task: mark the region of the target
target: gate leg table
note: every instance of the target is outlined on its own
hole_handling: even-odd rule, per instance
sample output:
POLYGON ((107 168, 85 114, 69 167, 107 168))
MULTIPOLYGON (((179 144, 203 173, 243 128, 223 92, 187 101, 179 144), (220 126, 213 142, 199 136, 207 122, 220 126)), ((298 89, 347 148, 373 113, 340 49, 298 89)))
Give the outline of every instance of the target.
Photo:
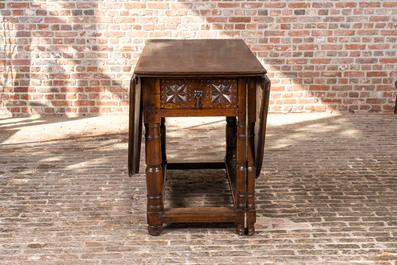
POLYGON ((270 88, 270 82, 266 75, 266 71, 245 43, 241 40, 149 40, 144 48, 131 80, 128 160, 129 176, 139 172, 140 151, 143 121, 145 126, 146 175, 147 191, 147 214, 148 230, 150 235, 160 235, 163 229, 163 223, 225 222, 235 223, 237 234, 253 235, 256 216, 255 205, 255 180, 259 175, 262 166, 270 88), (168 117, 197 117, 226 116, 226 150, 225 161, 209 163, 200 162, 194 163, 173 163, 166 160, 165 130, 164 120, 168 117), (233 207, 172 208, 164 209, 164 189, 167 169, 205 169, 226 168, 233 199, 233 207))

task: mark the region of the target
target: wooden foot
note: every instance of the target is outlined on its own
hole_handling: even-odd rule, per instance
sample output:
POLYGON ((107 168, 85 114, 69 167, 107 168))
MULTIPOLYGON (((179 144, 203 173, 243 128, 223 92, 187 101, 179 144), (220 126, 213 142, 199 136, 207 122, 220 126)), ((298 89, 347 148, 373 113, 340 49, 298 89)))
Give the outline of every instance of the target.
POLYGON ((152 236, 157 236, 161 235, 161 234, 163 230, 163 225, 157 226, 148 225, 148 233, 152 236))
POLYGON ((254 226, 249 226, 247 229, 247 235, 252 236, 255 234, 255 230, 254 226))
POLYGON ((240 226, 242 225, 237 225, 236 232, 237 234, 241 236, 245 235, 245 231, 244 227, 240 226))

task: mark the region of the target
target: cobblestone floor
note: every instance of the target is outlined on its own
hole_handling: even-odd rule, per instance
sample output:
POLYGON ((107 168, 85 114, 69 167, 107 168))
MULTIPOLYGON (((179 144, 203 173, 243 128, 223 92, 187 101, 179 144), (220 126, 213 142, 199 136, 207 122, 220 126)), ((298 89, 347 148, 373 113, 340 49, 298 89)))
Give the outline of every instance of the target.
MULTIPOLYGON (((234 227, 226 224, 214 225, 167 225, 159 238, 147 235, 145 213, 146 204, 144 168, 142 159, 140 174, 132 178, 127 177, 127 116, 114 116, 87 118, 0 118, 0 264, 390 264, 397 265, 397 116, 392 114, 350 115, 321 114, 306 114, 270 115, 269 120, 264 167, 256 186, 258 216, 255 237, 236 236, 234 227)), ((190 122, 173 119, 168 121, 168 142, 169 158, 187 157, 222 158, 224 154, 224 118, 212 118, 190 122)), ((230 204, 230 199, 224 171, 170 172, 167 190, 168 204, 179 206, 230 204)))

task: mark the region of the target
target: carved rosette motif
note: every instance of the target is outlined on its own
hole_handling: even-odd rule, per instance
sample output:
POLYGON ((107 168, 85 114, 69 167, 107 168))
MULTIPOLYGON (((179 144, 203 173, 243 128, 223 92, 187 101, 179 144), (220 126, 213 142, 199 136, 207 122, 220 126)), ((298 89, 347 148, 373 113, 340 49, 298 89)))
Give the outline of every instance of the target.
POLYGON ((187 101, 187 88, 185 84, 169 84, 167 85, 166 86, 166 93, 165 91, 166 97, 166 103, 172 103, 176 104, 181 103, 186 103, 187 101))
POLYGON ((161 91, 161 108, 187 108, 190 100, 191 102, 191 84, 188 83, 187 80, 181 79, 163 79, 160 81, 161 91))
POLYGON ((161 108, 197 108, 197 98, 194 97, 195 93, 199 92, 203 95, 200 99, 200 108, 237 108, 237 79, 161 79, 160 83, 161 91, 161 108))
POLYGON ((237 80, 233 79, 228 80, 208 80, 208 83, 210 95, 210 108, 237 108, 237 80))
POLYGON ((232 101, 232 93, 231 84, 210 84, 210 95, 211 103, 218 103, 222 104, 225 103, 229 103, 229 105, 232 101))

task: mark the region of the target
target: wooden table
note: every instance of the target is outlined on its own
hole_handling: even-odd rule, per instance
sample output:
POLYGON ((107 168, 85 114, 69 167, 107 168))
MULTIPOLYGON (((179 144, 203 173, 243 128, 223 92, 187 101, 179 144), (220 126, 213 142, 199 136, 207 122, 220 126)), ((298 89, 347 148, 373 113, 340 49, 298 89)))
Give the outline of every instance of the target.
MULTIPOLYGON (((396 95, 396 100, 395 104, 394 113, 397 114, 397 97, 396 95)), ((395 87, 397 88, 397 80, 395 83, 395 87)))
POLYGON ((130 176, 139 172, 140 151, 143 117, 145 126, 147 197, 147 214, 148 230, 150 235, 160 235, 163 229, 163 223, 224 222, 236 223, 237 234, 253 235, 256 216, 255 205, 255 179, 259 176, 262 165, 270 87, 270 82, 266 75, 266 71, 254 55, 242 40, 150 40, 146 44, 131 80, 130 99, 130 117, 128 163, 130 176), (226 152, 224 161, 211 163, 173 163, 166 160, 165 117, 190 117, 193 116, 226 116, 226 152), (204 168, 225 168, 231 188, 234 207, 171 208, 164 209, 164 189, 167 169, 201 169, 204 168))

